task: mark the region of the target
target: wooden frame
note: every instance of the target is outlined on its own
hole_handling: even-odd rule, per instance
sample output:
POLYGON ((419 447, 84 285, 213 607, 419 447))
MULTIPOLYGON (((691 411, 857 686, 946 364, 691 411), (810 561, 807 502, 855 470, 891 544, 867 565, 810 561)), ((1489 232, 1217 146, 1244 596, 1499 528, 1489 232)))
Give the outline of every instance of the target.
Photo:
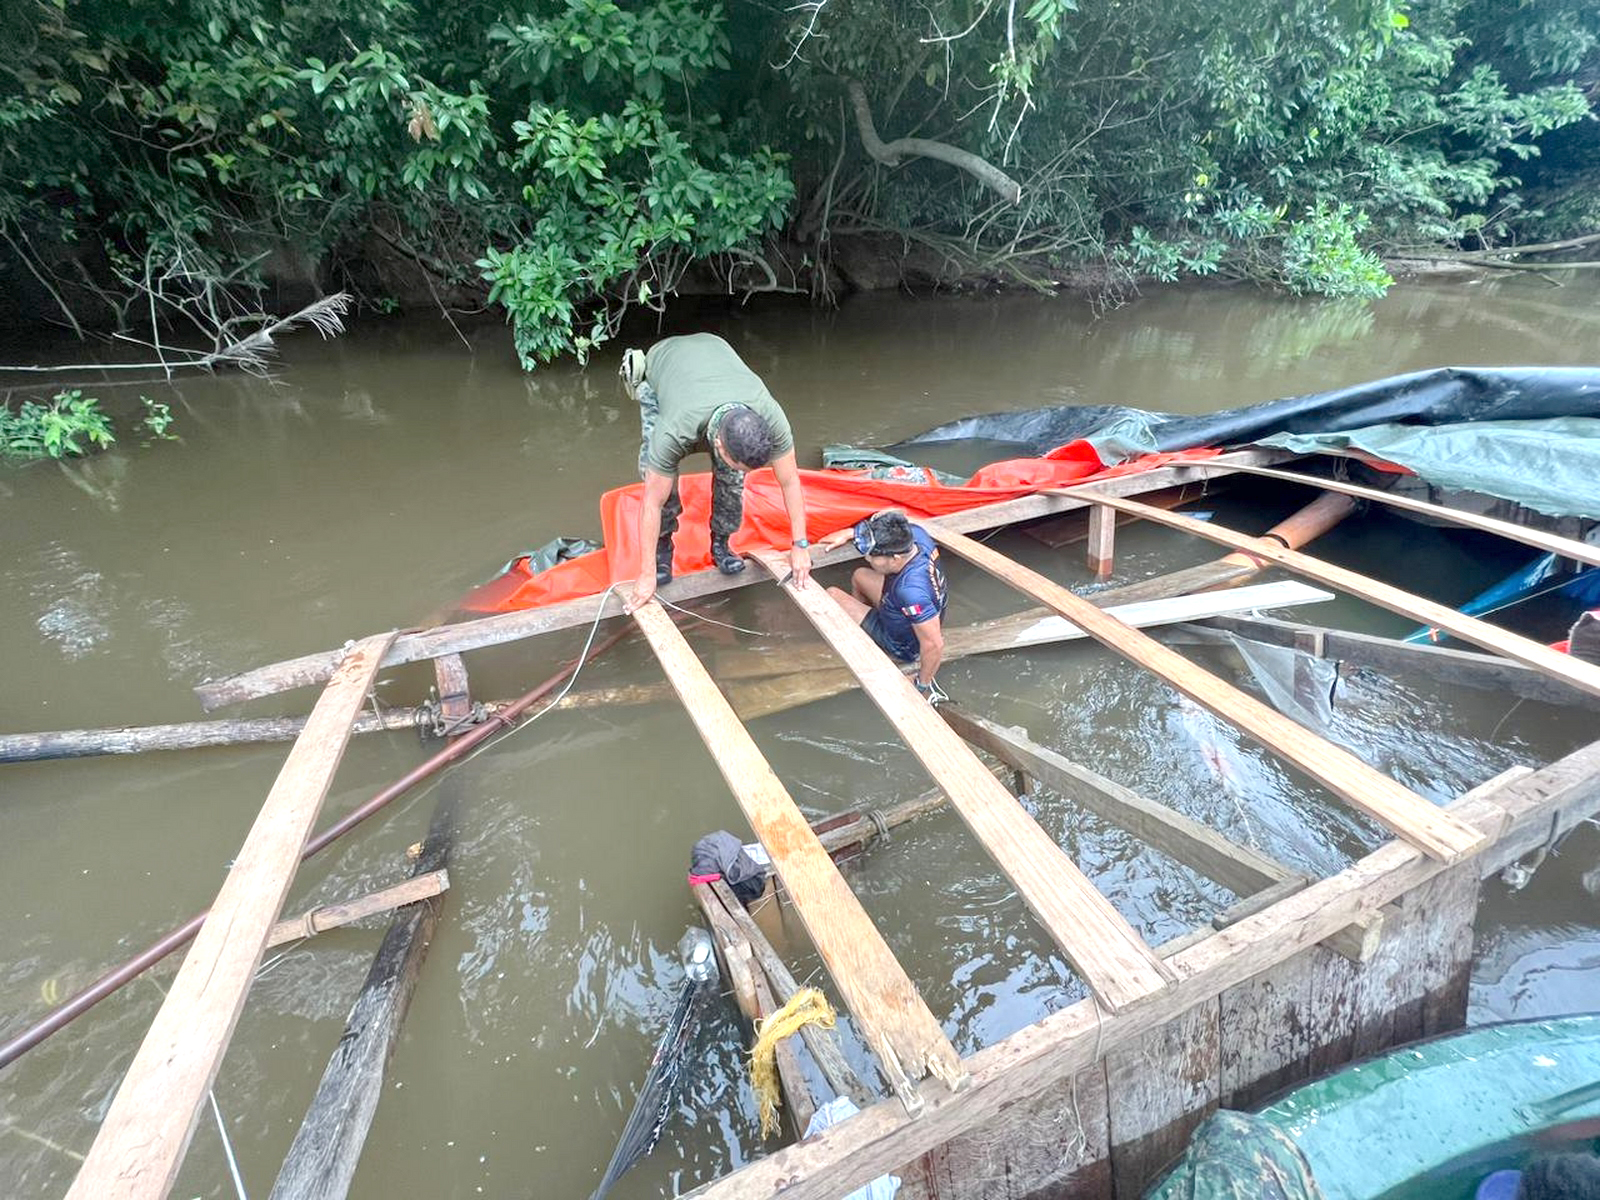
POLYGON ((1096 502, 1255 556, 1306 577, 1444 631, 1510 659, 1521 662, 1574 687, 1600 696, 1600 668, 1556 651, 1531 640, 1393 586, 1302 553, 1218 525, 1121 498, 1096 495, 1096 502))
MULTIPOLYGON (((583 598, 532 610, 506 613, 428 629, 402 632, 381 664, 386 667, 508 643, 548 632, 590 624, 599 616, 622 616, 622 601, 616 595, 583 598)), ((195 686, 204 711, 326 681, 339 662, 342 651, 330 650, 274 663, 195 686)), ((1204 460, 1206 474, 1184 462, 1103 481, 1100 494, 1134 494, 1215 477, 1232 463, 1263 464, 1297 457, 1286 451, 1261 449, 1240 451, 1204 460)), ((964 533, 1089 507, 1091 500, 1073 495, 1043 492, 940 517, 935 523, 964 533)), ((679 602, 749 586, 759 580, 748 573, 728 576, 711 569, 674 580, 659 591, 663 599, 679 602)), ((848 562, 860 556, 850 544, 835 551, 815 556, 816 567, 848 562)))
MULTIPOLYGON (((880 1102, 857 1116, 689 1193, 692 1200, 799 1200, 833 1200, 998 1116, 1005 1108, 1079 1072, 1158 1027, 1333 934, 1340 927, 1399 898, 1446 870, 1444 865, 1404 842, 1389 842, 1342 871, 1196 942, 1190 940, 1165 959, 1180 980, 1150 1003, 1108 1016, 1091 1001, 1078 1002, 966 1058, 972 1083, 958 1095, 941 1095, 924 1085, 928 1103, 920 1120, 908 1121, 898 1105, 880 1102)), ((1566 829, 1600 806, 1600 744, 1599 740, 1534 773, 1480 785, 1450 805, 1448 811, 1495 848, 1480 865, 1486 871, 1507 849, 1549 836, 1553 811, 1566 829)))
POLYGON ((928 531, 941 545, 1045 603, 1079 625, 1107 647, 1155 673, 1183 693, 1230 722, 1362 812, 1443 862, 1455 862, 1478 848, 1482 837, 1424 799, 1355 757, 1217 677, 1142 632, 1134 630, 1058 584, 966 536, 931 527, 928 531))

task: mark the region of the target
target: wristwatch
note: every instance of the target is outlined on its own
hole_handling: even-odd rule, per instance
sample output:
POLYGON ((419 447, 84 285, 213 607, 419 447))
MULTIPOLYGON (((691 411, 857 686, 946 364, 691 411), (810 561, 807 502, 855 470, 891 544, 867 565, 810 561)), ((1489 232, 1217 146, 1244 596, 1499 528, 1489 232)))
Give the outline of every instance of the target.
POLYGON ((809 541, 803 537, 792 541, 791 548, 795 548, 808 549, 810 545, 809 541))

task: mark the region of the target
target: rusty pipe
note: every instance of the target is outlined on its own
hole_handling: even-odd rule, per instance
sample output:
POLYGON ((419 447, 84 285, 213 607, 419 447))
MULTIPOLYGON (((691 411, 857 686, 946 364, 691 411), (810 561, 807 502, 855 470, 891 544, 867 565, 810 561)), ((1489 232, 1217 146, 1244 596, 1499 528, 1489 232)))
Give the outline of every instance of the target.
MULTIPOLYGON (((464 755, 499 730, 511 727, 522 714, 589 661, 616 644, 631 631, 631 625, 622 628, 520 698, 450 744, 306 842, 300 861, 305 861, 424 780, 464 755)), ((27 1029, 0 1046, 0 1069, 4 1068, 194 938, 208 916, 208 909, 167 934, 141 953, 103 975, 92 984, 68 999, 27 1029)))

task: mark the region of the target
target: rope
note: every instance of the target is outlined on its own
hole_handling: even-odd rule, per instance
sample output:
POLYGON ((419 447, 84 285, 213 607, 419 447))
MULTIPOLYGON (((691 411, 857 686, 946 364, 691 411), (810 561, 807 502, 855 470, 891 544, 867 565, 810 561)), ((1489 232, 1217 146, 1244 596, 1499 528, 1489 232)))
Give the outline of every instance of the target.
MULTIPOLYGON (((714 619, 692 611, 663 598, 658 594, 655 599, 664 606, 706 623, 731 630, 756 636, 770 636, 775 631, 767 631, 748 628, 725 622, 718 621, 714 619)), ((785 631, 777 631, 777 636, 788 637, 794 635, 785 631)))
POLYGON ((758 1098, 762 1136, 769 1137, 778 1131, 777 1113, 781 1102, 776 1059, 776 1045, 781 1039, 799 1032, 803 1027, 814 1024, 824 1029, 834 1029, 836 1021, 835 1013, 822 993, 814 988, 801 988, 778 1010, 758 1023, 756 1039, 751 1051, 751 1070, 752 1084, 758 1098))

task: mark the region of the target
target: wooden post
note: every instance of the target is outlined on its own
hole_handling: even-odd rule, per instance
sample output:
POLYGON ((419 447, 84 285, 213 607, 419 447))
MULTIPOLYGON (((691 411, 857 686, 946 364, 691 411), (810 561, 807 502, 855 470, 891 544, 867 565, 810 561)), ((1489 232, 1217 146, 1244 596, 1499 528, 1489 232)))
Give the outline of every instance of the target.
MULTIPOLYGON (((1455 862, 1481 847, 1482 835, 1343 749, 1297 724, 1146 635, 1127 626, 1056 583, 964 535, 930 529, 938 543, 1051 606, 1114 651, 1159 675, 1174 687, 1244 731, 1363 812, 1443 862, 1455 862)), ((1163 519, 1174 515, 1153 508, 1163 519)), ((1192 522, 1207 530, 1207 523, 1192 522)))
POLYGON ((168 1194, 242 1009, 272 927, 279 915, 302 850, 348 742, 350 726, 366 699, 393 632, 358 642, 333 675, 282 768, 169 992, 129 1069, 68 1196, 73 1200, 153 1200, 168 1194))
POLYGON ((1090 511, 1087 544, 1087 566, 1099 582, 1109 578, 1113 571, 1116 515, 1098 506, 1090 511))

